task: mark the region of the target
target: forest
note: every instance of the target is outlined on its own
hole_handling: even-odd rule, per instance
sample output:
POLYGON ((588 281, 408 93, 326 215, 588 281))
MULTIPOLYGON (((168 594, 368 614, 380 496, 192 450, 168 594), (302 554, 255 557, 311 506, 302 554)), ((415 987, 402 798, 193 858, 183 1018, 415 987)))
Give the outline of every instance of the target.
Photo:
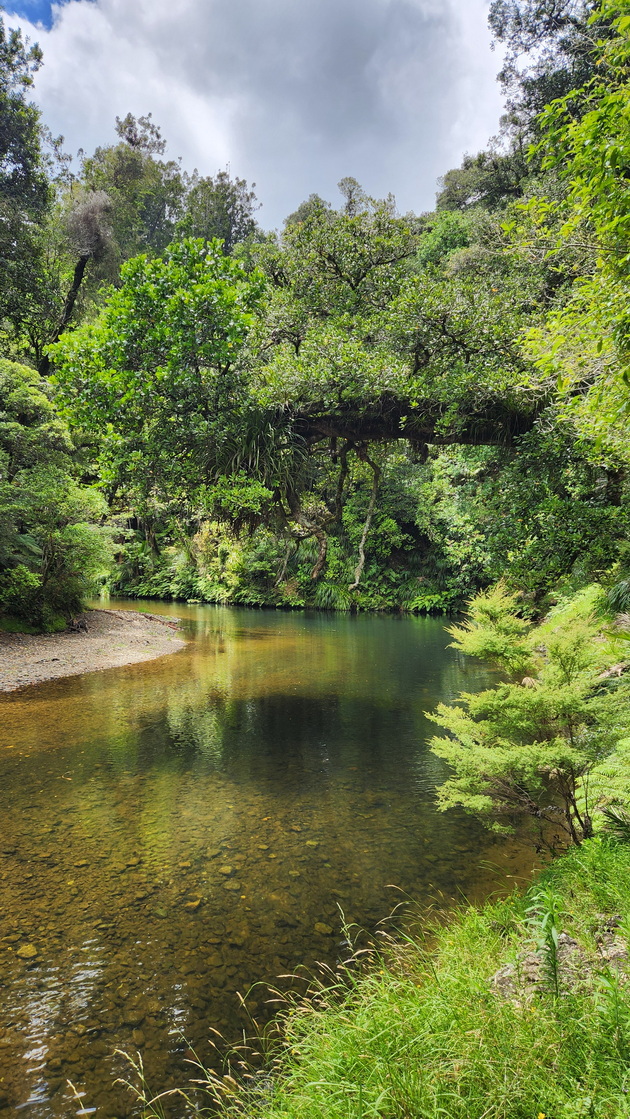
POLYGON ((0 308, 3 354, 0 370, 0 600, 3 624, 54 632, 76 613, 84 597, 105 586, 118 595, 331 610, 455 611, 475 592, 503 579, 529 617, 541 616, 558 595, 603 581, 621 610, 630 602, 628 520, 628 22, 623 5, 494 0, 489 22, 504 55, 501 82, 506 102, 499 135, 442 177, 434 212, 399 214, 394 198, 372 199, 352 177, 341 180, 337 202, 310 195, 275 233, 261 229, 254 187, 223 169, 206 176, 165 158, 165 141, 151 116, 116 119, 114 142, 72 163, 30 99, 33 76, 44 61, 38 48, 1 25, 0 308))
POLYGON ((315 1119, 627 1119, 629 1112, 630 766, 630 14, 627 0, 490 0, 504 109, 497 135, 441 176, 433 211, 400 213, 393 195, 376 199, 348 173, 333 200, 311 193, 277 230, 264 229, 255 185, 226 169, 184 169, 151 114, 116 118, 109 144, 71 158, 33 100, 42 51, 0 18, 0 639, 5 660, 38 657, 32 677, 7 672, 5 781, 7 926, 4 961, 39 999, 38 970, 49 952, 61 991, 48 1050, 17 1029, 0 1108, 22 1099, 20 1044, 40 1055, 50 1098, 112 1116, 123 1043, 135 1107, 147 1119, 224 1114, 315 1119), (305 996, 283 996, 280 1023, 245 1038, 243 1020, 267 970, 287 981, 311 950, 331 963, 305 996), (197 1067, 196 1038, 172 1039, 192 1008, 206 1040, 238 989, 242 1045, 197 1067), (63 1001, 89 962, 67 972, 89 928, 115 967, 71 1013, 63 1001), (412 935, 373 933, 385 910, 368 893, 385 883, 424 906, 412 935), (175 644, 154 649, 137 611, 92 609, 99 594, 170 603, 151 623, 181 628, 175 644), (89 605, 102 625, 137 626, 133 656, 88 664, 101 639, 81 618, 89 605), (86 641, 86 661, 60 664, 52 643, 86 641), (102 1097, 92 1108, 70 1078, 80 1073, 102 1097), (45 885, 61 927, 41 915, 45 885), (474 876, 487 905, 465 905, 474 876), (190 1089, 172 1054, 200 1073, 190 1089), (369 618, 368 613, 448 616, 447 626, 428 617, 369 618), (369 936, 343 912, 355 904, 369 936), (206 603, 262 610, 201 610, 206 603))

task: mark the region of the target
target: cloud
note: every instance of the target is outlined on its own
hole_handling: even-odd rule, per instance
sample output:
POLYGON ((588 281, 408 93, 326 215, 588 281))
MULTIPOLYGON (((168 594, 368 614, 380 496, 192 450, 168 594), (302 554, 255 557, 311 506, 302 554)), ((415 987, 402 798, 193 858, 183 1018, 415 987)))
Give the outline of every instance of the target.
MULTIPOLYGON (((56 10, 64 3, 68 3, 68 0, 23 0, 5 0, 4 6, 9 14, 50 30, 52 26, 56 10)), ((85 0, 85 2, 93 2, 93 0, 85 0)))
MULTIPOLYGON (((152 113, 169 141, 169 155, 182 155, 184 166, 209 175, 229 163, 232 172, 257 183, 263 225, 274 227, 312 191, 335 200, 337 180, 353 174, 371 194, 395 193, 401 209, 423 210, 433 206, 437 177, 460 160, 464 151, 479 149, 496 127, 501 106, 494 78, 499 61, 491 54, 486 23, 488 0, 176 0, 71 0, 53 6, 50 30, 18 20, 44 50, 44 66, 37 78, 35 93, 49 127, 65 135, 69 149, 112 142, 115 115, 152 113)), ((46 6, 42 0, 18 0, 26 12, 28 5, 46 6)))

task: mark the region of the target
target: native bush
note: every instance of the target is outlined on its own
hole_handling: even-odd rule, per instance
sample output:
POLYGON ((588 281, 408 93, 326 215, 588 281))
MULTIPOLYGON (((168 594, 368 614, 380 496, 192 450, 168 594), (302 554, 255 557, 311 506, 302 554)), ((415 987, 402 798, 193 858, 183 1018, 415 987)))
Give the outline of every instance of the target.
POLYGON ((618 679, 605 672, 619 657, 620 635, 605 629, 605 595, 597 585, 559 602, 540 626, 532 626, 519 617, 517 599, 500 586, 473 599, 466 622, 450 629, 455 649, 489 660, 513 678, 475 695, 462 692, 457 705, 440 705, 430 717, 449 734, 432 740, 432 750, 452 766, 452 775, 438 790, 440 808, 459 806, 482 819, 493 830, 507 832, 524 819, 534 826, 537 843, 554 849, 570 842, 578 844, 593 834, 593 809, 600 803, 591 786, 592 774, 611 756, 630 729, 630 708, 626 687, 620 695, 618 679))

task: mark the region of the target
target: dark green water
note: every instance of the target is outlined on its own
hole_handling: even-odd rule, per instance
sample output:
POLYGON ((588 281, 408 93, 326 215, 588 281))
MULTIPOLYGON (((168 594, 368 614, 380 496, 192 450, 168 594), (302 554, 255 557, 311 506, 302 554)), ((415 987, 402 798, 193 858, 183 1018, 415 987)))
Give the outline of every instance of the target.
POLYGON ((150 603, 147 609, 179 615, 190 641, 184 650, 152 662, 58 681, 0 697, 0 1116, 54 1119, 84 1111, 104 1119, 135 1114, 132 1098, 113 1082, 123 1069, 116 1047, 140 1052, 154 1092, 184 1081, 187 1040, 205 1060, 210 1054, 208 1026, 234 1037, 249 1024, 236 995, 249 992, 248 1013, 262 1021, 268 1012, 265 980, 319 960, 334 963, 340 952, 342 916, 371 930, 402 898, 446 908, 465 896, 476 901, 529 871, 532 859, 514 843, 494 842, 458 813, 436 814, 432 798, 445 770, 424 744, 431 730, 422 712, 485 679, 452 651, 440 620, 415 618, 314 616, 150 603), (83 1094, 81 1103, 70 1100, 67 1079, 83 1094), (38 951, 31 960, 17 954, 28 943, 38 951))

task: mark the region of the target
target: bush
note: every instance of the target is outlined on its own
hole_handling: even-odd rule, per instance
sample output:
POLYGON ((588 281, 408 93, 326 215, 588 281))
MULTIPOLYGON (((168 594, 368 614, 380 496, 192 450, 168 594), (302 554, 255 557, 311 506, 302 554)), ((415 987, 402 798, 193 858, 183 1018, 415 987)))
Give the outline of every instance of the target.
POLYGON ((76 467, 69 433, 49 397, 50 387, 31 369, 5 361, 0 363, 0 611, 31 626, 48 631, 62 629, 66 621, 81 608, 83 600, 107 574, 113 560, 110 531, 103 525, 108 510, 101 494, 93 488, 81 485, 74 478, 76 467))

